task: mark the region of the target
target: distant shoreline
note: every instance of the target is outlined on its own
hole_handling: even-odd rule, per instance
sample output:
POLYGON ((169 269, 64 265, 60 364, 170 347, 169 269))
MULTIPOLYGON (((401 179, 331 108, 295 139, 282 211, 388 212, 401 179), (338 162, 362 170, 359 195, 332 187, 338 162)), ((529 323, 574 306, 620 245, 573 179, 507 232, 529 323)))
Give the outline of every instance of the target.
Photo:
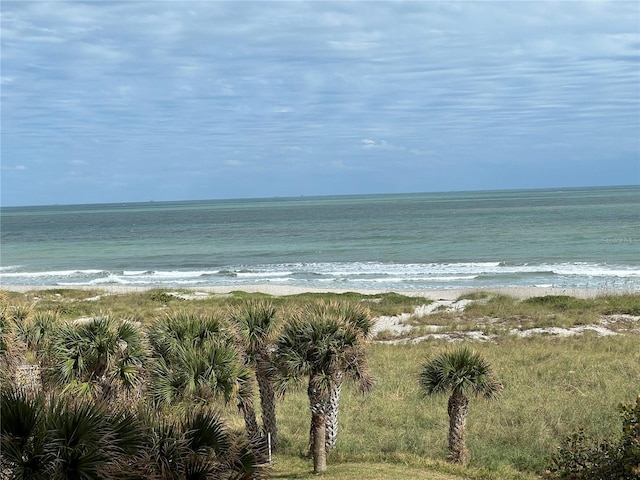
POLYGON ((521 299, 541 296, 556 295, 562 295, 579 298, 592 298, 605 295, 640 294, 639 290, 621 290, 579 289, 552 287, 516 287, 435 289, 409 290, 329 289, 290 286, 257 284, 257 285, 230 286, 186 287, 175 288, 163 286, 156 287, 144 286, 75 286, 71 287, 50 285, 40 286, 30 286, 0 285, 0 290, 22 293, 51 290, 82 290, 101 291, 113 294, 139 293, 155 289, 210 293, 215 294, 228 294, 235 291, 250 293, 261 293, 274 296, 285 296, 309 293, 335 293, 339 294, 351 292, 367 295, 376 295, 384 293, 395 293, 415 297, 422 297, 434 300, 454 300, 463 295, 475 292, 484 292, 502 294, 521 299))

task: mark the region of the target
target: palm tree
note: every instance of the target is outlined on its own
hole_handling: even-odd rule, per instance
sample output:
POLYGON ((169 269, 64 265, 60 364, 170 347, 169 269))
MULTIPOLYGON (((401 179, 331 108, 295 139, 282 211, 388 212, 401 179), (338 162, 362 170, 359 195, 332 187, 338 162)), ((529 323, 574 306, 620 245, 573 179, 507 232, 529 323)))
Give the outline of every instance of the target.
POLYGON ((479 396, 489 399, 494 399, 502 390, 502 384, 497 381, 490 366, 478 353, 464 347, 441 353, 428 361, 423 365, 419 378, 420 388, 424 395, 429 396, 439 394, 450 394, 448 402, 449 427, 448 444, 450 461, 459 464, 467 464, 469 460, 469 453, 466 446, 466 420, 468 412, 469 395, 479 396))
POLYGON ((233 322, 238 326, 240 335, 243 342, 248 362, 254 367, 257 384, 259 389, 264 433, 270 435, 272 451, 277 448, 277 439, 276 406, 274 386, 274 372, 272 366, 273 343, 279 327, 279 323, 276 317, 276 309, 271 302, 263 300, 251 300, 246 302, 239 307, 231 311, 230 316, 233 322))
POLYGON ((236 397, 238 403, 238 407, 244 416, 248 438, 252 439, 259 433, 253 402, 253 380, 249 370, 245 364, 235 331, 231 325, 214 315, 200 315, 184 312, 180 312, 165 317, 150 328, 149 337, 155 359, 152 367, 150 390, 155 403, 167 405, 185 400, 205 403, 216 397, 222 397, 226 404, 236 397))
MULTIPOLYGON (((331 312, 356 330, 360 341, 364 342, 370 339, 372 330, 375 323, 372 319, 369 310, 362 305, 350 302, 328 302, 330 303, 319 304, 320 311, 331 312)), ((338 429, 338 421, 339 405, 343 380, 343 375, 341 371, 336 374, 336 380, 330 393, 327 417, 327 422, 325 446, 328 452, 337 446, 338 429)))
POLYGON ((112 401, 121 390, 129 392, 141 386, 143 366, 146 362, 148 355, 140 325, 129 321, 117 321, 105 314, 91 319, 62 324, 52 335, 53 339, 50 349, 50 361, 52 366, 48 380, 61 387, 64 393, 69 392, 81 396, 90 396, 99 401, 112 401))
POLYGON ((326 471, 326 423, 330 393, 340 373, 347 379, 354 380, 363 392, 369 391, 373 385, 373 380, 368 371, 364 349, 359 339, 359 332, 335 315, 331 315, 312 306, 299 311, 284 328, 276 344, 276 367, 279 373, 278 390, 282 395, 289 387, 300 383, 303 378, 308 378, 307 390, 310 406, 312 430, 312 453, 315 473, 326 471))

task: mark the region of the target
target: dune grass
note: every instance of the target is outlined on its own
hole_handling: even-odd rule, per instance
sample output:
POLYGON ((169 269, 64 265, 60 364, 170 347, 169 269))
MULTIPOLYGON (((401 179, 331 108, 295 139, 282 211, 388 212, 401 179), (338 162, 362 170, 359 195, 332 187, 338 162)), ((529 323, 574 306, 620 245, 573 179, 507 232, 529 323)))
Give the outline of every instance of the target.
POLYGON ((615 329, 617 325, 622 328, 630 326, 625 316, 640 316, 640 294, 603 295, 585 299, 566 296, 543 296, 520 300, 510 296, 485 292, 475 292, 462 297, 457 300, 475 300, 462 311, 448 311, 444 309, 428 316, 413 319, 411 323, 417 327, 412 333, 405 333, 404 337, 415 337, 424 333, 420 327, 426 325, 435 325, 451 331, 460 331, 479 330, 488 335, 503 334, 512 329, 521 330, 533 328, 557 327, 568 328, 582 325, 597 324, 604 315, 614 315, 618 317, 611 320, 609 326, 615 329))
POLYGON ((385 315, 396 315, 404 312, 413 311, 414 307, 430 303, 430 301, 419 297, 409 297, 395 293, 387 293, 376 295, 364 295, 352 292, 342 293, 307 293, 288 296, 271 296, 259 293, 250 293, 239 291, 228 294, 213 294, 192 300, 180 299, 179 294, 193 294, 193 291, 181 289, 153 289, 141 292, 111 294, 95 289, 90 290, 57 288, 24 293, 6 292, 12 304, 24 308, 32 307, 37 311, 55 312, 63 319, 72 319, 94 315, 104 311, 116 317, 147 323, 167 312, 185 309, 193 311, 204 310, 209 312, 217 310, 223 313, 229 306, 240 303, 249 298, 268 298, 282 313, 304 302, 319 299, 331 300, 336 299, 363 302, 374 316, 385 315))

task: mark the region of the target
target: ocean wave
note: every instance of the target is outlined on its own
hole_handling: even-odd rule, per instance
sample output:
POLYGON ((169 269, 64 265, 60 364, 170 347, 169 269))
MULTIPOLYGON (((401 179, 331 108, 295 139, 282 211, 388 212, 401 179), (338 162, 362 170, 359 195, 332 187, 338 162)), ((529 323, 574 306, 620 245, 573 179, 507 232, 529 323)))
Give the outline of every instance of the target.
POLYGON ((19 265, 10 265, 6 266, 0 266, 0 272, 9 272, 17 270, 21 268, 21 266, 19 265))
POLYGON ((33 272, 25 271, 0 272, 0 278, 33 278, 58 277, 87 276, 92 276, 104 274, 109 274, 104 270, 55 270, 53 271, 41 271, 33 272))
POLYGON ((245 285, 267 283, 285 283, 295 286, 347 286, 351 288, 369 288, 374 284, 378 288, 395 289, 450 288, 514 286, 529 286, 540 285, 583 288, 611 288, 640 289, 640 267, 629 265, 613 265, 582 262, 535 263, 479 262, 388 263, 380 262, 301 262, 252 265, 229 265, 218 268, 182 269, 139 269, 133 268, 124 270, 82 269, 39 271, 30 271, 18 266, 6 267, 0 271, 0 281, 6 285, 79 286, 120 285, 164 287, 179 286, 198 286, 245 285))
POLYGON ((240 271, 236 272, 236 276, 240 278, 259 278, 280 277, 293 275, 294 272, 290 271, 240 271))
POLYGON ((640 277, 640 268, 623 268, 619 266, 598 265, 585 263, 572 264, 564 263, 553 267, 553 272, 562 275, 572 275, 596 277, 600 276, 627 277, 640 277))

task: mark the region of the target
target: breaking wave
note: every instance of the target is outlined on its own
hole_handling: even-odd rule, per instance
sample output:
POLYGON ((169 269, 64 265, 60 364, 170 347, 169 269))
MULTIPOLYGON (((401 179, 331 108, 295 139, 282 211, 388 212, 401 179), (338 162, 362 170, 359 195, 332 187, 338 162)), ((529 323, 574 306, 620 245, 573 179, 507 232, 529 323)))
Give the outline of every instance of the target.
POLYGON ((496 262, 422 263, 344 262, 288 263, 249 265, 228 265, 221 268, 183 269, 131 269, 116 271, 101 269, 73 269, 42 271, 30 271, 21 265, 0 267, 0 281, 3 285, 38 286, 86 286, 119 285, 165 287, 188 286, 236 286, 274 283, 306 287, 364 289, 371 288, 392 290, 537 286, 617 290, 640 290, 640 269, 634 266, 601 264, 582 262, 565 263, 515 264, 496 262))

